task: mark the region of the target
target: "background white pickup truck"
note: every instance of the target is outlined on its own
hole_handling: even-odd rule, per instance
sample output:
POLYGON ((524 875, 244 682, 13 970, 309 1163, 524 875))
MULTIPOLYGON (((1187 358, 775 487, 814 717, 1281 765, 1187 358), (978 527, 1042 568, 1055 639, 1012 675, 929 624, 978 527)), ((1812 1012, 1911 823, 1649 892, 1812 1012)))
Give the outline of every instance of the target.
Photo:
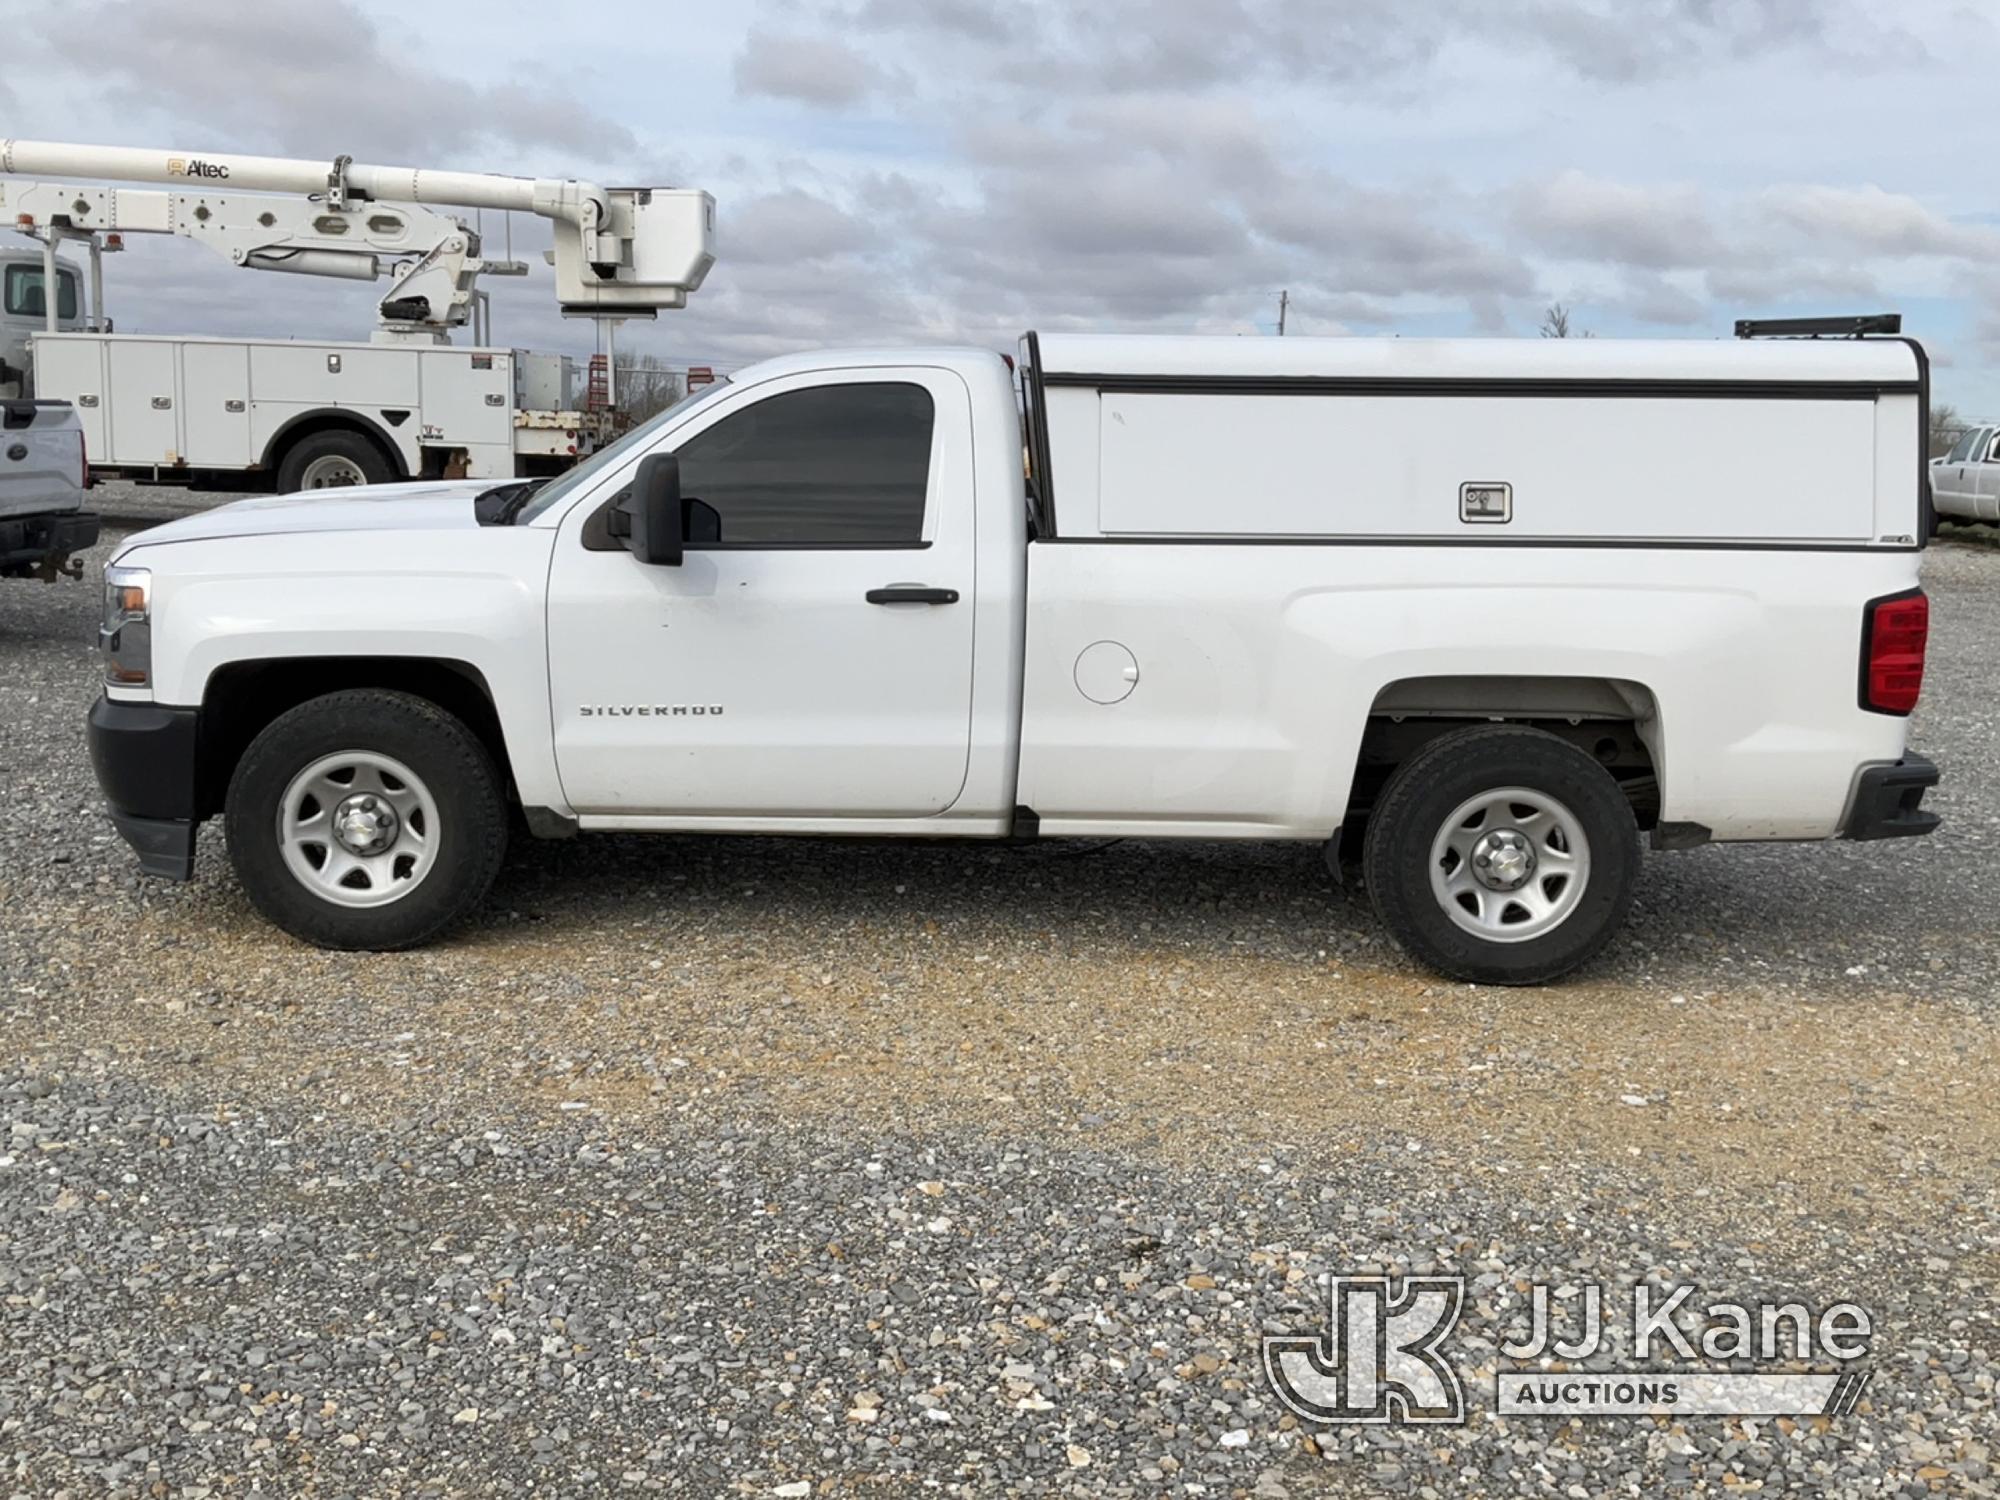
POLYGON ((1956 519, 2000 524, 2000 427, 1986 425, 1965 430, 1946 455, 1932 461, 1930 475, 1937 514, 1956 519))
POLYGON ((155 873, 190 874, 197 824, 226 811, 231 855, 254 901, 287 930, 320 944, 379 948, 424 942, 480 901, 500 862, 511 801, 534 833, 670 830, 1018 838, 1076 835, 1313 840, 1360 867, 1375 905, 1403 943, 1444 972, 1503 983, 1547 979, 1589 958, 1623 920, 1645 831, 1655 844, 1924 834, 1934 767, 1905 751, 1928 625, 1916 564, 1924 530, 1926 362, 1906 339, 1663 343, 1027 337, 1018 382, 1000 355, 970 349, 827 352, 769 361, 680 405, 572 472, 476 522, 477 484, 377 487, 330 497, 248 501, 136 536, 107 571, 106 696, 92 712, 92 750, 115 820, 155 873))
POLYGON ((81 577, 81 564, 71 565, 72 555, 85 551, 98 540, 99 518, 82 510, 88 472, 83 436, 74 410, 66 402, 0 399, 0 577, 38 576, 49 581, 64 572, 81 577))

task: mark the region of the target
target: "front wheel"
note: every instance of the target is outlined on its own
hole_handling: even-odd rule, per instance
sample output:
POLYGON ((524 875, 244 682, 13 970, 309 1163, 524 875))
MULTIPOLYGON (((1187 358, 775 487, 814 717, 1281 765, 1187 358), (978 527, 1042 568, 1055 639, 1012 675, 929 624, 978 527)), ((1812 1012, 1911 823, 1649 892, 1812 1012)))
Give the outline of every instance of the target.
POLYGON ((429 701, 404 693, 359 689, 326 694, 281 714, 255 738, 236 767, 227 795, 226 826, 231 860, 254 905, 283 930, 319 947, 391 951, 421 944, 470 913, 489 889, 505 852, 506 808, 498 772, 485 748, 461 721, 429 701))
POLYGON ((1481 983, 1532 984, 1550 981, 1589 961, 1611 940, 1629 909, 1639 858, 1636 824, 1629 801, 1610 774, 1587 754, 1546 731, 1511 725, 1487 725, 1447 734, 1425 745, 1396 771, 1371 816, 1363 855, 1364 877, 1374 906, 1391 933, 1419 960, 1448 976, 1481 983))

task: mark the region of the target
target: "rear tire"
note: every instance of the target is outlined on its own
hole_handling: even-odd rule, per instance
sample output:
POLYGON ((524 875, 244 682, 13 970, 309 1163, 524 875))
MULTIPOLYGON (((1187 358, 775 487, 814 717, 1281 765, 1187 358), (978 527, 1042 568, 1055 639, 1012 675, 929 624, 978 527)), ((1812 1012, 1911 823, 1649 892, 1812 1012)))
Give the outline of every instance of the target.
POLYGON ((266 917, 291 935, 325 949, 393 950, 420 945, 466 917, 486 895, 499 869, 506 843, 507 810, 499 773, 483 745, 460 720, 422 697, 380 689, 328 693, 281 714, 254 739, 235 769, 226 799, 227 841, 232 862, 251 900, 266 917))
POLYGON ((390 482, 395 477, 392 466, 380 447, 364 434, 340 429, 311 433, 288 448, 278 468, 278 489, 280 493, 390 482))
POLYGON ((1591 960, 1610 942, 1629 910, 1640 856, 1631 804, 1612 776, 1589 755, 1550 733, 1522 726, 1485 725, 1449 733, 1423 746, 1397 769, 1371 813, 1363 856, 1366 885, 1376 911, 1393 935, 1417 960, 1450 977, 1479 983, 1518 985, 1547 983, 1591 960))

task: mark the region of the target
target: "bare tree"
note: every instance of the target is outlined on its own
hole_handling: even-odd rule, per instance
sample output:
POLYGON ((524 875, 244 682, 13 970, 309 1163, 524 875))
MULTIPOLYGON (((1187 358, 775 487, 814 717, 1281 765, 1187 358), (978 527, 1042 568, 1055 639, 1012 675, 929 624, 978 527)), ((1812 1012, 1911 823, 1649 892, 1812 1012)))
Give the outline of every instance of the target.
POLYGON ((620 361, 616 373, 616 394, 620 426, 636 425, 670 406, 685 393, 685 373, 669 367, 665 361, 655 355, 639 354, 620 361))
POLYGON ((1929 409, 1928 456, 1937 457, 1949 451, 1967 426, 1955 407, 1947 403, 1933 401, 1929 409))
POLYGON ((1576 331, 1572 326, 1570 310, 1561 302, 1554 302, 1548 306, 1539 329, 1540 337, 1558 339, 1595 337, 1590 331, 1576 331))

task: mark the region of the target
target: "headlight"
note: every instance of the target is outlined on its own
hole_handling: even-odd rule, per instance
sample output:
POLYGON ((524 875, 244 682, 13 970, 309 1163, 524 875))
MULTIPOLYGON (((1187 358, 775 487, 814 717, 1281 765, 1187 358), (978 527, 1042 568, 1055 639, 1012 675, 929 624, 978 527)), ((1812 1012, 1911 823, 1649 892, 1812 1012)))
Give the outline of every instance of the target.
POLYGON ((150 682, 150 569, 113 566, 105 568, 104 614, 99 636, 107 683, 126 687, 143 686, 150 682))

